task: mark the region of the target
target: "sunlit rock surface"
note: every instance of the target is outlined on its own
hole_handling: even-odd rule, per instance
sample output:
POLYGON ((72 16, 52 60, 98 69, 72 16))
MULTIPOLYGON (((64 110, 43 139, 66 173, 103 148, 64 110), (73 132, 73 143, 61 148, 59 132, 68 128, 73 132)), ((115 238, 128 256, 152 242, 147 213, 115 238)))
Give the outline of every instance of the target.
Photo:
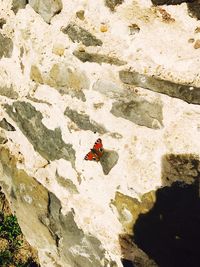
MULTIPOLYGON (((103 0, 99 2, 91 0, 63 1, 27 1, 1 0, 0 25, 0 184, 17 216, 21 228, 29 243, 37 250, 41 267, 88 267, 157 266, 164 261, 164 252, 160 259, 141 233, 143 228, 148 230, 147 223, 163 220, 162 207, 153 219, 154 209, 160 205, 159 192, 167 192, 166 202, 169 202, 174 183, 178 182, 177 193, 183 184, 188 189, 194 186, 195 202, 194 212, 198 211, 199 205, 197 190, 199 184, 200 166, 199 160, 200 152, 200 70, 199 38, 200 28, 198 17, 198 0, 191 3, 181 3, 184 1, 172 1, 167 3, 160 1, 103 0), (96 150, 95 142, 99 137, 102 141, 104 152, 96 150), (83 160, 89 152, 94 153, 97 160, 83 160)), ((183 242, 188 238, 182 238, 178 232, 172 237, 183 242)), ((152 243, 161 245, 155 241, 156 233, 152 231, 152 243)), ((184 267, 179 256, 175 264, 184 267)), ((195 253, 194 260, 200 252, 196 249, 189 252, 195 253)), ((172 204, 169 210, 178 214, 172 204)), ((160 229, 165 232, 165 222, 160 229)), ((174 221, 184 217, 179 217, 173 216, 174 221)), ((177 243, 172 243, 171 252, 177 243)), ((190 232, 186 226, 184 231, 190 232)), ((193 219, 198 222, 198 216, 193 219)))

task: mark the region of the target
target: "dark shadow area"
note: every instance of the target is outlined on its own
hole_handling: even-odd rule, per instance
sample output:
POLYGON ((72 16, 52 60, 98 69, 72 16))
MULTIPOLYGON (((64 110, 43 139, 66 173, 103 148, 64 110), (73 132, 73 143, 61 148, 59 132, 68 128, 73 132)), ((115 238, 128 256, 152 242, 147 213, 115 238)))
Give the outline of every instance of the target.
POLYGON ((135 267, 132 261, 124 259, 122 259, 122 263, 124 267, 135 267))
POLYGON ((163 185, 169 185, 157 190, 156 195, 156 201, 153 207, 148 213, 142 214, 138 217, 133 229, 134 235, 133 242, 161 267, 196 267, 200 266, 200 210, 199 185, 200 177, 198 169, 199 163, 195 157, 191 155, 171 155, 165 155, 162 160, 162 175, 163 185))

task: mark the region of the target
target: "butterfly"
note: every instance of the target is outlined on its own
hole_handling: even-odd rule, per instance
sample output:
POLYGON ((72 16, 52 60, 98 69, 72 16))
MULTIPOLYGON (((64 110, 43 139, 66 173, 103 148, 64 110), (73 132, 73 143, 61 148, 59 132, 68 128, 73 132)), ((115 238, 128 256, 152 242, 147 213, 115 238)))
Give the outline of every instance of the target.
POLYGON ((84 158, 85 160, 96 161, 98 162, 102 156, 104 152, 102 141, 100 138, 98 138, 95 143, 93 147, 90 152, 86 154, 85 158, 84 158))

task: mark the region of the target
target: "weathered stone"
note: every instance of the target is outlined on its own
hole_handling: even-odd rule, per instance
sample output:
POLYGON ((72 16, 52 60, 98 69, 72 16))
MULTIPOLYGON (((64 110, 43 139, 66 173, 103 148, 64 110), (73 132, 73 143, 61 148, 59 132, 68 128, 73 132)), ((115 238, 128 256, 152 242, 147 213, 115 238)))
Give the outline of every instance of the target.
POLYGON ((144 213, 151 209, 154 204, 155 200, 155 193, 154 191, 150 192, 147 193, 142 196, 141 202, 140 202, 135 198, 125 195, 120 192, 117 191, 115 195, 115 199, 110 202, 116 207, 116 208, 119 214, 119 219, 127 233, 132 235, 133 233, 133 227, 140 213, 144 213))
POLYGON ((191 183, 195 181, 199 175, 200 168, 198 167, 200 166, 199 159, 197 155, 187 154, 167 154, 162 157, 162 184, 165 185, 169 186, 174 182, 179 181, 187 183, 191 183))
POLYGON ((96 38, 96 37, 89 32, 87 31, 83 28, 73 23, 70 23, 68 26, 62 29, 62 32, 68 35, 70 39, 74 42, 81 42, 86 46, 100 46, 103 44, 101 40, 96 38))
POLYGON ((15 131, 15 127, 10 124, 4 117, 0 122, 0 127, 8 131, 15 131))
POLYGON ((108 175, 109 173, 116 164, 117 164, 119 157, 118 153, 115 151, 108 150, 104 150, 103 156, 100 158, 100 162, 102 166, 103 171, 105 175, 108 175))
POLYGON ((84 20, 85 19, 84 14, 85 14, 84 10, 80 10, 76 12, 76 15, 80 20, 84 20))
POLYGON ((34 65, 31 66, 30 75, 30 79, 41 84, 43 84, 43 79, 40 71, 38 67, 34 65))
POLYGON ((114 102, 112 106, 111 113, 116 116, 124 118, 141 126, 144 126, 155 129, 159 129, 162 128, 163 124, 162 122, 163 118, 162 111, 162 106, 161 104, 156 102, 152 103, 149 102, 145 100, 140 100, 137 99, 133 100, 129 101, 131 102, 125 101, 120 101, 114 102))
POLYGON ((111 11, 114 11, 116 6, 117 6, 123 3, 125 1, 123 0, 105 0, 105 5, 110 8, 111 11))
POLYGON ((200 18, 200 4, 199 0, 194 0, 196 1, 189 0, 191 1, 187 1, 188 12, 190 16, 191 16, 199 20, 200 18))
POLYGON ((59 184, 64 187, 68 190, 68 192, 76 194, 74 193, 78 193, 77 187, 75 185, 70 179, 65 179, 64 177, 57 175, 56 178, 59 184))
POLYGON ((3 25, 6 24, 6 20, 4 18, 0 18, 0 29, 2 29, 3 25))
POLYGON ((75 152, 73 149, 71 144, 67 144, 63 141, 60 128, 57 128, 53 131, 46 128, 42 122, 42 114, 33 107, 30 103, 17 101, 12 104, 14 105, 5 105, 6 110, 9 115, 17 124, 21 130, 31 143, 36 151, 42 155, 45 159, 50 160, 60 159, 62 158, 67 160, 71 162, 71 163, 74 168, 75 160, 75 152))
POLYGON ((7 37, 6 37, 0 33, 0 60, 3 56, 8 58, 12 56, 13 47, 13 43, 12 39, 11 39, 7 37))
POLYGON ((140 249, 138 247, 133 241, 133 236, 126 234, 121 234, 119 237, 119 243, 121 248, 121 252, 123 257, 122 262, 124 267, 128 266, 148 267, 158 267, 158 266, 153 260, 149 258, 147 254, 145 253, 140 249))
POLYGON ((0 144, 5 144, 8 140, 4 132, 5 131, 0 130, 0 144))
POLYGON ((122 82, 126 84, 129 84, 148 89, 152 91, 160 93, 165 94, 172 97, 178 98, 192 104, 200 104, 200 88, 183 84, 178 84, 167 80, 163 80, 158 78, 145 75, 134 72, 124 71, 120 71, 119 75, 122 82))
POLYGON ((28 3, 28 0, 13 0, 12 3, 12 9, 15 14, 17 13, 19 9, 21 9, 25 8, 27 3, 28 3))
POLYGON ((72 120, 80 129, 85 130, 90 130, 94 132, 99 132, 97 133, 103 134, 107 132, 107 131, 104 127, 93 121, 91 121, 88 115, 81 114, 76 111, 69 108, 66 108, 64 114, 72 120))
POLYGON ((73 55, 74 55, 80 60, 83 62, 93 62, 98 63, 100 64, 105 63, 113 65, 122 66, 120 65, 125 65, 127 62, 114 57, 109 57, 111 56, 101 54, 93 53, 88 53, 84 51, 77 51, 79 50, 75 51, 74 50, 73 55))
POLYGON ((194 44, 194 48, 197 49, 199 49, 200 47, 200 39, 197 39, 194 44))
POLYGON ((134 24, 129 25, 130 34, 133 35, 136 33, 138 33, 140 30, 139 26, 137 24, 133 23, 134 24))
POLYGON ((17 99, 18 97, 18 93, 14 90, 13 86, 8 87, 4 86, 5 87, 0 87, 0 95, 5 96, 12 99, 17 99))
POLYGON ((31 6, 35 11, 36 12, 41 15, 45 22, 50 23, 52 17, 57 14, 60 13, 63 7, 62 1, 60 0, 41 0, 43 1, 37 0, 29 0, 29 3, 31 6))
POLYGON ((77 266, 91 267, 96 266, 101 267, 106 267, 107 260, 105 254, 105 250, 101 246, 101 242, 96 238, 91 235, 84 234, 84 232, 80 229, 78 227, 74 219, 74 214, 72 211, 68 212, 65 216, 61 213, 61 203, 51 192, 49 195, 50 199, 49 204, 49 212, 48 216, 50 223, 48 227, 52 231, 50 232, 56 233, 57 243, 59 247, 59 251, 62 257, 73 266, 75 262, 77 266), (76 246, 76 250, 72 249, 76 246))

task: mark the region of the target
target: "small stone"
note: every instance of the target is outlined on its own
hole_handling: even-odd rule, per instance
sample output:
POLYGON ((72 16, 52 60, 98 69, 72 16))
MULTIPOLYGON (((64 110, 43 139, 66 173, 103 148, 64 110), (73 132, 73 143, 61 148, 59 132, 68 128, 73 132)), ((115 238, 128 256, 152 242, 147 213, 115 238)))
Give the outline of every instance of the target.
POLYGON ((196 49, 199 49, 200 47, 200 39, 197 39, 194 45, 195 50, 196 49))
POLYGON ((8 131, 14 131, 17 130, 13 127, 15 126, 12 126, 4 117, 0 122, 0 127, 8 131))
POLYGON ((52 51, 52 53, 56 54, 54 55, 63 56, 64 54, 65 48, 63 44, 54 44, 52 51))
POLYGON ((3 26, 6 22, 7 21, 3 18, 0 18, 0 28, 1 30, 3 26))
POLYGON ((188 38, 188 43, 192 43, 196 40, 194 38, 190 38, 189 40, 188 38))
POLYGON ((195 33, 200 33, 200 27, 196 27, 195 29, 195 33))
POLYGON ((107 32, 108 30, 108 26, 106 24, 102 24, 100 27, 100 31, 103 32, 107 32))
POLYGON ((6 37, 0 33, 0 60, 3 56, 7 58, 8 58, 12 56, 13 46, 13 44, 12 39, 11 39, 7 37, 6 37))
POLYGON ((76 12, 76 15, 80 20, 84 20, 85 19, 84 14, 85 14, 84 10, 80 10, 76 12))
POLYGON ((116 6, 117 6, 123 3, 124 0, 105 0, 105 5, 109 8, 110 8, 111 11, 115 11, 116 6))
POLYGON ((30 76, 31 80, 32 80, 41 84, 43 84, 43 79, 40 71, 38 67, 34 65, 31 66, 30 76))
POLYGON ((39 1, 41 0, 29 0, 29 2, 30 6, 34 9, 36 13, 40 14, 42 18, 43 18, 45 22, 50 23, 52 17, 57 14, 60 13, 63 7, 62 1, 60 0, 45 0, 39 1))
POLYGON ((139 26, 136 24, 132 24, 128 26, 130 30, 130 35, 132 35, 139 32, 140 30, 139 26))

